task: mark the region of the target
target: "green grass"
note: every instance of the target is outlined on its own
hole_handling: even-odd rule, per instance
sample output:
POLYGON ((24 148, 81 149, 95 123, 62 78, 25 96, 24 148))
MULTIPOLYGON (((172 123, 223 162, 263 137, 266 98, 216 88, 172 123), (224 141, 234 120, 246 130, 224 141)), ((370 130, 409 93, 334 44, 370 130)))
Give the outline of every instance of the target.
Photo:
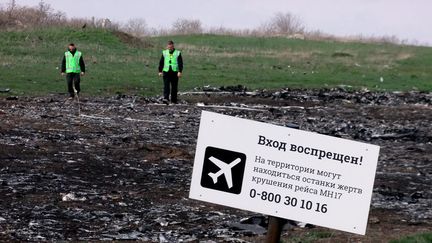
POLYGON ((391 243, 428 243, 432 242, 432 232, 428 232, 430 233, 423 233, 405 237, 397 240, 393 240, 389 242, 391 243))
POLYGON ((243 85, 250 89, 304 88, 334 87, 340 85, 350 86, 354 89, 367 88, 373 90, 413 90, 432 91, 432 48, 428 47, 400 46, 388 44, 369 44, 294 40, 281 37, 241 37, 206 35, 159 37, 149 38, 145 41, 152 43, 152 47, 138 47, 124 43, 110 31, 94 29, 86 29, 45 28, 34 30, 7 32, 0 32, 0 88, 11 88, 14 95, 41 95, 49 93, 61 93, 66 91, 64 78, 59 75, 60 61, 68 43, 73 41, 83 53, 87 68, 87 74, 83 80, 82 86, 84 94, 99 95, 108 95, 118 92, 131 94, 148 95, 159 94, 162 88, 162 81, 157 75, 157 68, 162 49, 169 38, 176 42, 176 47, 182 51, 185 65, 184 76, 180 84, 180 90, 185 91, 206 85, 216 86, 243 85), (379 82, 382 76, 385 82, 379 82))
POLYGON ((312 243, 318 241, 316 240, 324 239, 328 239, 332 237, 332 233, 331 232, 323 231, 320 231, 316 232, 309 232, 304 235, 300 237, 288 237, 289 239, 290 240, 282 241, 284 243, 299 243, 297 242, 306 243, 312 243))

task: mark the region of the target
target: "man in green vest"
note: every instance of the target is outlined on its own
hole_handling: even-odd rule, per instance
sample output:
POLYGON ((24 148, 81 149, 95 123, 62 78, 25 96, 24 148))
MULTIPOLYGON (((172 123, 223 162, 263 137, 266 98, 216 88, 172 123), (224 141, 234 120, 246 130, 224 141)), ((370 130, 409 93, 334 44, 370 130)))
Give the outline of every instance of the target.
POLYGON ((85 74, 85 65, 81 51, 77 51, 76 46, 71 42, 68 47, 68 51, 65 52, 63 58, 61 68, 61 73, 64 77, 66 74, 66 79, 67 83, 68 91, 70 95, 70 99, 74 98, 76 91, 77 95, 80 91, 80 76, 85 74))
POLYGON ((159 76, 163 76, 164 84, 164 93, 163 91, 164 99, 164 103, 168 104, 169 100, 176 105, 177 101, 178 83, 179 79, 182 75, 183 67, 183 62, 180 50, 175 50, 174 43, 171 39, 170 41, 168 41, 167 49, 162 51, 162 55, 159 64, 159 76), (169 98, 171 93, 171 99, 169 98))

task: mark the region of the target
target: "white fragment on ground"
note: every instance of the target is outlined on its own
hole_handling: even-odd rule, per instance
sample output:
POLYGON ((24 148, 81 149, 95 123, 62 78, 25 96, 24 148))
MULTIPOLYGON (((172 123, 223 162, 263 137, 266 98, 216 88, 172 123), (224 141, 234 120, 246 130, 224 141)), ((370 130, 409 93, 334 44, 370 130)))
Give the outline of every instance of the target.
POLYGON ((154 220, 156 221, 155 222, 159 223, 160 225, 164 227, 167 226, 168 226, 169 223, 166 219, 162 218, 158 218, 154 220))
POLYGON ((162 233, 161 235, 160 233, 159 238, 159 242, 161 243, 165 243, 169 242, 162 233))
POLYGON ((84 197, 78 197, 73 193, 69 193, 62 195, 62 201, 86 201, 86 198, 84 197))

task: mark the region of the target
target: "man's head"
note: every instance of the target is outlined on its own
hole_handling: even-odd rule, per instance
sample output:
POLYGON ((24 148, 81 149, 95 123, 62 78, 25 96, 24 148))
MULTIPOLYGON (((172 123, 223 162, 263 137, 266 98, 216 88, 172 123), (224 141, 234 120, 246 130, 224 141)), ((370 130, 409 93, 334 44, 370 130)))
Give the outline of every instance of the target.
POLYGON ((169 40, 167 44, 167 49, 171 51, 174 50, 174 42, 171 40, 169 40))
POLYGON ((74 43, 70 43, 68 46, 68 50, 71 51, 71 52, 76 50, 76 47, 74 43))

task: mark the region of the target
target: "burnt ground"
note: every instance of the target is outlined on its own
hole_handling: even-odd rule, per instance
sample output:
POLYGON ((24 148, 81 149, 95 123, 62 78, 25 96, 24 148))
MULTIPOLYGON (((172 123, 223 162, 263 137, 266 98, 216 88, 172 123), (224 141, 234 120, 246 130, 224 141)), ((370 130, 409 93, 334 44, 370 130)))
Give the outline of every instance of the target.
POLYGON ((352 92, 341 90, 283 90, 276 92, 216 92, 183 94, 179 105, 162 105, 154 98, 120 96, 103 98, 81 97, 81 117, 76 102, 64 100, 64 96, 56 95, 41 97, 0 97, 0 241, 64 241, 137 240, 152 242, 243 242, 261 242, 265 237, 262 226, 266 225, 266 218, 256 214, 188 199, 194 153, 201 111, 206 110, 280 125, 299 124, 301 129, 379 145, 381 149, 369 219, 367 236, 360 236, 318 227, 287 226, 283 236, 286 241, 300 237, 327 242, 385 242, 403 235, 432 231, 432 94, 415 92, 407 93, 375 93, 366 91, 352 92))

